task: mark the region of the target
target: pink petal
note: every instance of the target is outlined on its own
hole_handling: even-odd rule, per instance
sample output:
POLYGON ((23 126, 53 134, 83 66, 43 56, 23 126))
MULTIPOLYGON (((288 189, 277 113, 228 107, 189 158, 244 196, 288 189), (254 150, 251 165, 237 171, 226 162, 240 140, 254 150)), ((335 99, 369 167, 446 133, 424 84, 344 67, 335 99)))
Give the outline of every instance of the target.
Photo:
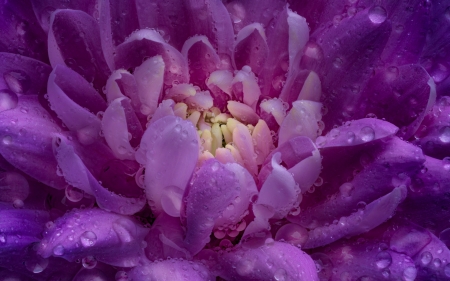
POLYGON ((130 281, 141 281, 146 280, 151 281, 155 280, 160 281, 183 280, 196 281, 207 281, 215 279, 209 272, 205 265, 196 261, 189 261, 182 259, 174 259, 172 260, 166 260, 158 262, 149 263, 135 267, 129 274, 130 281))
POLYGON ((233 65, 235 69, 242 69, 242 67, 246 65, 250 66, 255 73, 259 73, 264 63, 267 58, 269 50, 266 42, 266 38, 263 26, 259 23, 255 23, 246 26, 242 29, 241 29, 237 35, 236 41, 234 45, 233 57, 232 58, 233 65))
POLYGON ((239 123, 233 131, 233 142, 242 158, 244 166, 252 175, 252 176, 256 176, 257 172, 256 155, 254 149, 253 142, 252 138, 248 129, 245 125, 239 123))
POLYGON ((257 82, 254 74, 249 66, 244 66, 241 70, 237 72, 232 82, 234 93, 238 100, 242 100, 246 104, 255 110, 258 101, 261 94, 261 92, 257 82))
POLYGON ((245 123, 243 124, 248 124, 255 125, 258 123, 259 117, 252 108, 245 104, 239 102, 233 101, 228 101, 227 104, 227 108, 232 116, 239 121, 245 123))

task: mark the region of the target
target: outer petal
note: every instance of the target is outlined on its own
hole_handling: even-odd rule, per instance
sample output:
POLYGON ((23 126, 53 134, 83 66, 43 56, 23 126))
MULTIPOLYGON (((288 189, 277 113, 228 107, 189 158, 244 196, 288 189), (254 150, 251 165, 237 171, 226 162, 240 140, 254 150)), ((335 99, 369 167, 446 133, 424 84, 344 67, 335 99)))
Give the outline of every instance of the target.
MULTIPOLYGON (((53 150, 54 149, 60 170, 65 179, 70 185, 78 188, 94 196, 95 196, 98 205, 103 209, 122 214, 130 215, 136 213, 144 207, 145 203, 145 198, 141 192, 135 192, 129 197, 119 190, 109 190, 101 185, 101 184, 91 173, 75 151, 73 146, 69 144, 68 140, 61 135, 55 138, 53 150)), ((127 191, 133 193, 131 189, 127 191)))
POLYGON ((50 64, 54 67, 59 64, 66 65, 74 70, 84 77, 88 82, 93 83, 95 88, 100 92, 104 85, 110 72, 102 52, 101 47, 99 28, 95 19, 82 11, 70 10, 58 10, 52 14, 51 21, 51 27, 48 38, 50 64))
POLYGON ((274 242, 272 238, 267 244, 254 248, 246 248, 245 244, 237 247, 228 253, 224 253, 219 259, 219 276, 228 280, 255 280, 265 280, 308 281, 318 281, 317 270, 313 261, 308 255, 297 248, 287 243, 279 242, 274 242))
POLYGON ((194 262, 181 259, 177 260, 167 260, 158 262, 150 263, 137 267, 130 271, 129 275, 130 281, 182 281, 186 280, 193 281, 207 281, 214 280, 214 276, 211 275, 205 265, 199 262, 194 262))
POLYGON ((7 161, 20 170, 41 182, 58 189, 64 188, 66 184, 63 179, 56 175, 57 163, 52 151, 52 137, 62 130, 53 121, 52 117, 40 106, 36 96, 21 96, 15 108, 0 113, 0 129, 2 142, 0 148, 0 153, 7 161))
POLYGON ((136 266, 143 252, 142 245, 143 240, 148 231, 132 218, 107 212, 99 209, 74 210, 57 219, 52 227, 44 232, 44 237, 39 246, 38 252, 44 257, 55 256, 61 257, 67 260, 72 261, 83 258, 89 255, 93 256, 98 260, 115 266, 126 267, 136 266))
POLYGON ((142 138, 140 147, 136 154, 136 160, 141 164, 145 165, 145 184, 146 194, 153 212, 157 214, 162 213, 161 197, 167 187, 174 187, 183 191, 188 184, 197 161, 199 152, 199 145, 197 131, 189 121, 185 121, 178 117, 172 116, 166 116, 149 125, 142 138))
POLYGON ((115 60, 116 68, 133 69, 142 64, 142 62, 145 58, 160 55, 165 62, 164 84, 170 88, 173 84, 184 83, 188 83, 189 77, 187 63, 186 59, 173 47, 165 42, 159 33, 153 30, 141 30, 134 33, 123 43, 117 46, 115 60))

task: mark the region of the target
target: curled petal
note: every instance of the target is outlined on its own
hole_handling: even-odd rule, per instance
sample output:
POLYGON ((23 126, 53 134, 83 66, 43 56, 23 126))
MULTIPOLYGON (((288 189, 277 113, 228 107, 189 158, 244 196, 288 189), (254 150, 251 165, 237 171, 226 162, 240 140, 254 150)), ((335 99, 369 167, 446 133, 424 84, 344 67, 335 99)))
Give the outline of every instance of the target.
POLYGON ((211 91, 212 95, 214 99, 214 105, 222 110, 226 108, 227 102, 231 97, 232 89, 233 73, 228 70, 218 70, 211 73, 211 74, 206 81, 206 85, 211 91))
POLYGON ((291 138, 298 136, 304 136, 308 137, 314 141, 320 133, 318 122, 322 119, 321 110, 321 103, 303 100, 304 101, 297 101, 292 104, 292 108, 286 116, 281 124, 278 136, 278 145, 282 145, 283 143, 287 141, 291 138))
POLYGON ((62 130, 53 122, 53 118, 40 106, 37 96, 22 96, 19 98, 15 108, 0 113, 0 137, 2 141, 0 144, 0 153, 7 161, 20 170, 41 182, 52 187, 59 189, 63 189, 66 185, 64 180, 56 174, 57 163, 52 151, 52 137, 62 130))
MULTIPOLYGON (((90 144, 99 138, 99 134, 101 127, 101 122, 95 114, 97 112, 91 112, 83 106, 85 104, 78 104, 77 101, 81 101, 86 103, 87 98, 76 94, 82 92, 86 93, 85 89, 91 89, 83 86, 84 79, 75 73, 71 73, 74 78, 80 80, 78 85, 82 84, 78 88, 70 82, 64 85, 65 77, 61 80, 60 75, 71 71, 67 69, 60 69, 58 65, 50 75, 48 82, 48 96, 52 108, 58 115, 58 116, 70 130, 77 132, 78 138, 83 144, 90 144)), ((99 97, 104 106, 105 105, 104 101, 99 97)), ((93 102, 99 98, 92 98, 93 102)), ((100 103, 99 108, 104 108, 100 103)), ((88 103, 93 105, 96 103, 88 103)))
POLYGON ((61 217, 57 219, 52 227, 44 232, 44 236, 39 245, 38 252, 44 257, 57 256, 72 261, 90 256, 94 256, 99 261, 112 265, 122 267, 132 267, 137 265, 143 253, 142 242, 148 230, 144 228, 133 218, 124 216, 94 208, 81 210, 75 209, 61 217))
POLYGON ((167 260, 158 262, 150 263, 136 267, 129 272, 130 281, 160 281, 181 280, 204 281, 213 280, 214 278, 205 265, 197 261, 193 262, 182 259, 176 260, 167 260))
POLYGON ((186 234, 184 241, 184 247, 190 251, 194 255, 198 253, 209 242, 212 231, 217 220, 234 200, 240 193, 240 185, 235 173, 216 160, 207 160, 196 174, 192 184, 187 192, 185 196, 186 204, 185 208, 186 234))
POLYGON ((110 72, 102 51, 98 46, 101 46, 99 28, 97 23, 94 18, 82 11, 78 10, 56 10, 51 17, 51 26, 48 38, 49 57, 52 66, 55 67, 60 64, 68 66, 85 78, 88 82, 93 83, 95 88, 100 91, 104 85, 110 72))
POLYGON ((115 62, 116 68, 133 69, 142 64, 142 62, 145 58, 159 56, 163 59, 165 67, 164 70, 164 85, 170 87, 175 84, 188 82, 189 78, 187 62, 180 52, 170 45, 166 43, 159 33, 154 30, 139 30, 131 35, 125 42, 116 47, 116 51, 115 62))
POLYGON ((401 186, 396 188, 391 192, 367 205, 364 209, 357 212, 347 217, 342 217, 336 226, 335 224, 316 228, 309 233, 309 237, 304 247, 308 249, 323 246, 344 237, 349 237, 364 233, 376 227, 392 217, 397 207, 406 197, 407 190, 405 186, 401 186))
POLYGON ((146 194, 153 212, 157 214, 162 213, 161 199, 166 188, 175 187, 183 191, 187 186, 195 167, 198 158, 199 150, 199 143, 197 131, 191 123, 175 116, 166 116, 153 123, 148 127, 143 136, 141 142, 140 147, 136 153, 136 159, 140 164, 145 165, 145 186, 146 194))
POLYGON ((121 103, 125 98, 119 98, 110 103, 104 114, 101 122, 102 126, 102 130, 106 141, 112 150, 114 154, 118 159, 125 160, 125 159, 134 160, 134 150, 129 141, 129 132, 126 117, 125 111, 121 103))
POLYGON ((303 193, 307 191, 316 181, 318 178, 322 168, 321 161, 321 156, 317 148, 312 151, 312 155, 304 159, 288 170, 288 171, 292 173, 295 180, 302 192, 303 193))
POLYGON ((286 243, 273 241, 270 237, 267 244, 254 248, 246 248, 245 244, 237 247, 230 252, 224 253, 219 259, 220 270, 218 275, 228 280, 236 280, 240 281, 249 280, 287 280, 310 281, 318 281, 317 270, 313 260, 305 253, 296 247, 286 243))
POLYGON ((287 104, 283 102, 283 100, 275 98, 263 101, 260 104, 261 111, 272 115, 279 126, 281 126, 286 115, 286 110, 288 106, 287 104))
POLYGON ((70 185, 78 188, 95 197, 98 205, 103 209, 122 214, 130 215, 135 213, 142 209, 145 204, 145 199, 143 195, 138 192, 130 198, 124 196, 116 193, 102 186, 99 182, 88 169, 76 152, 74 148, 64 136, 60 135, 55 138, 53 145, 59 168, 64 178, 70 185))
POLYGON ((256 105, 261 95, 261 91, 259 87, 254 74, 249 66, 244 66, 241 70, 237 72, 232 82, 234 89, 234 95, 236 96, 246 104, 255 110, 256 109, 256 105))

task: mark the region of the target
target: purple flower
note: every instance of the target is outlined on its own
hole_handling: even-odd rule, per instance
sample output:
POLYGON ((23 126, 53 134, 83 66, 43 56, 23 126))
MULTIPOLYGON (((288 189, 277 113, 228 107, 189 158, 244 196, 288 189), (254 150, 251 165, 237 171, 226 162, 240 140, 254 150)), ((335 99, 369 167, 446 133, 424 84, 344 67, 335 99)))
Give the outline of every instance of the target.
POLYGON ((450 1, 328 0, 301 1, 287 0, 165 0, 86 0, 68 1, 46 0, 19 0, 0 3, 0 189, 0 278, 6 280, 114 280, 119 281, 166 280, 348 280, 450 280, 450 180, 450 101, 447 95, 449 85, 450 1))

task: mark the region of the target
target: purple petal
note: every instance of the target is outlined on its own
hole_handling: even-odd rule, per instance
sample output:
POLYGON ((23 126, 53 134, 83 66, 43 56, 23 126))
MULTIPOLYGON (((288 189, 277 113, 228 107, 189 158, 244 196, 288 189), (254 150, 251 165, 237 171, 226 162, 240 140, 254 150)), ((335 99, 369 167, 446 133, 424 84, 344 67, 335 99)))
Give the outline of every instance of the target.
POLYGON ((196 174, 192 184, 187 192, 185 196, 186 204, 185 208, 186 226, 186 235, 184 241, 184 245, 194 256, 209 242, 211 233, 217 220, 240 193, 240 184, 234 172, 216 160, 207 160, 196 174))
POLYGON ((107 65, 101 49, 97 46, 101 46, 99 28, 97 23, 94 18, 81 11, 73 10, 58 10, 53 13, 51 19, 51 27, 48 38, 49 57, 52 66, 55 67, 59 64, 68 66, 85 78, 88 82, 92 83, 99 92, 104 85, 110 72, 108 65, 107 65))
POLYGON ((183 83, 187 83, 189 79, 188 68, 186 59, 173 47, 166 43, 159 33, 153 30, 141 30, 134 33, 123 43, 116 47, 116 51, 115 62, 116 68, 133 69, 142 64, 142 61, 146 58, 160 55, 165 63, 164 76, 164 83, 166 87, 170 87, 174 84, 183 83))
POLYGON ((137 267, 130 271, 129 274, 130 281, 168 281, 175 280, 204 281, 213 280, 214 276, 212 276, 206 266, 199 262, 194 262, 181 259, 175 259, 171 260, 166 260, 158 262, 144 264, 137 267))
POLYGON ((259 73, 264 63, 267 58, 269 50, 266 42, 266 38, 263 26, 260 24, 256 23, 247 26, 240 30, 237 36, 234 48, 232 60, 235 69, 242 69, 242 67, 246 65, 250 66, 255 73, 259 73))
POLYGON ((255 110, 256 110, 256 106, 260 96, 261 96, 261 91, 258 85, 256 76, 255 75, 248 66, 244 66, 241 70, 236 73, 234 78, 232 82, 233 90, 235 96, 237 100, 240 100, 255 110))
POLYGON ((0 53, 0 59, 2 63, 0 66, 0 73, 9 89, 16 94, 34 94, 43 95, 46 91, 46 86, 49 73, 50 75, 51 68, 46 64, 34 59, 9 53, 0 53))
POLYGON ((106 108, 104 101, 86 82, 83 78, 66 68, 57 66, 50 75, 48 82, 48 98, 52 108, 58 115, 58 116, 70 130, 76 132, 80 142, 84 144, 91 144, 99 138, 99 133, 101 129, 101 121, 96 117, 95 113, 84 107, 85 104, 89 104, 89 107, 95 106, 95 109, 106 108), (68 81, 68 77, 75 78, 68 81), (89 101, 94 101, 97 103, 89 103, 89 101), (79 105, 77 101, 83 102, 79 105), (68 74, 72 76, 66 76, 68 74))
POLYGON ((143 253, 142 242, 148 231, 132 218, 107 212, 99 209, 95 209, 75 210, 71 211, 55 221, 53 226, 44 232, 44 237, 39 246, 38 253, 45 257, 56 256, 71 261, 89 256, 93 256, 99 261, 116 266, 123 267, 132 267, 137 265, 143 253))
POLYGON ((0 113, 0 129, 2 142, 0 148, 0 152, 7 161, 20 170, 43 183, 58 189, 64 188, 66 184, 62 178, 56 175, 57 163, 52 150, 52 136, 62 130, 53 122, 53 118, 40 106, 37 96, 21 96, 18 100, 17 107, 0 113))
POLYGON ((296 247, 286 243, 273 241, 270 237, 266 244, 256 248, 246 248, 245 244, 237 247, 230 252, 224 253, 219 259, 220 270, 219 271, 219 276, 228 280, 235 280, 239 281, 250 280, 286 280, 309 281, 318 281, 317 270, 313 260, 305 253, 296 247))
POLYGON ((205 83, 210 74, 216 70, 221 66, 220 58, 206 36, 195 36, 188 39, 183 46, 182 51, 183 56, 188 60, 189 64, 189 69, 191 77, 190 81, 195 85, 201 87, 199 88, 205 89, 206 84, 205 83))
POLYGON ((257 172, 256 156, 253 144, 253 140, 248 129, 244 124, 238 124, 232 132, 233 136, 233 142, 243 160, 244 167, 249 171, 252 176, 256 176, 257 172))
POLYGON ((295 66, 289 72, 287 80, 285 85, 282 90, 280 95, 280 99, 290 104, 297 100, 308 100, 318 102, 320 101, 321 93, 321 83, 319 78, 317 74, 313 71, 309 72, 305 70, 300 70, 295 66))
POLYGON ((124 197, 129 194, 118 194, 119 190, 110 190, 102 186, 96 178, 92 174, 77 154, 74 148, 65 137, 61 135, 56 137, 53 147, 61 172, 65 179, 70 185, 85 191, 87 193, 93 195, 96 199, 97 203, 101 208, 118 213, 130 215, 136 213, 144 207, 145 203, 145 199, 143 195, 138 192, 129 197, 124 197))
POLYGON ((0 27, 2 39, 0 43, 0 51, 14 53, 40 60, 44 62, 48 62, 48 59, 46 49, 46 36, 36 20, 31 6, 29 1, 8 1, 6 2, 2 2, 0 6, 1 15, 0 20, 0 27))
POLYGON ((197 131, 189 121, 185 121, 178 117, 172 116, 166 116, 149 125, 142 138, 140 147, 136 153, 136 159, 140 164, 145 165, 145 184, 146 194, 153 212, 157 214, 162 212, 161 198, 167 187, 175 187, 183 191, 187 185, 197 162, 199 151, 199 144, 197 131), (176 171, 175 175, 172 171, 176 171))

